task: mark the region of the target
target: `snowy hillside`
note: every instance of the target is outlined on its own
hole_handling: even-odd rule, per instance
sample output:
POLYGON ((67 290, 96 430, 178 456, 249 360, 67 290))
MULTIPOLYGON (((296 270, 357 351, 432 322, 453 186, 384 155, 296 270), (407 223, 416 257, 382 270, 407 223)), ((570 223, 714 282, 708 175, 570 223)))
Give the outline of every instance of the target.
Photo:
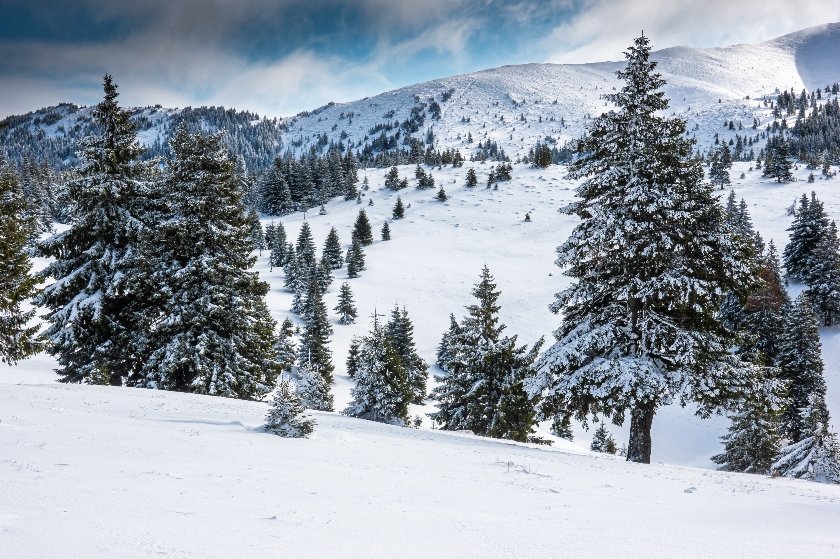
POLYGON ((307 558, 424 557, 542 558, 547 557, 789 557, 834 558, 840 554, 840 486, 669 466, 629 464, 621 459, 477 438, 461 434, 400 428, 323 413, 315 414, 320 427, 312 440, 285 439, 258 431, 266 409, 265 404, 186 394, 86 386, 0 385, 0 547, 3 557, 177 557, 182 558, 283 557, 307 558))
MULTIPOLYGON (((387 315, 395 304, 405 306, 414 323, 419 354, 428 362, 434 364, 436 347, 449 324, 449 314, 464 316, 464 306, 472 303, 470 291, 485 263, 496 277, 501 291, 501 318, 511 334, 518 334, 522 343, 533 343, 544 335, 549 342, 560 320, 547 309, 555 294, 570 281, 553 265, 555 247, 568 236, 577 219, 557 212, 572 199, 574 184, 565 179, 565 168, 556 165, 542 170, 514 164, 513 180, 495 190, 483 188, 492 164, 475 164, 480 186, 470 189, 463 184, 469 162, 462 168, 431 169, 438 185, 443 185, 450 199, 445 204, 434 199, 434 190, 416 190, 413 166, 399 167, 400 177, 410 177, 410 188, 397 193, 383 189, 385 169, 361 171, 360 178, 367 177, 371 186, 361 206, 352 201, 334 201, 326 205, 326 216, 313 211, 306 214, 319 250, 330 228, 335 226, 345 248, 349 243, 353 223, 360 208, 365 208, 377 236, 383 221, 390 220, 392 241, 378 241, 366 249, 366 268, 361 277, 350 281, 360 314, 356 325, 340 325, 332 309, 336 305, 340 283, 346 278, 346 267, 339 271, 325 298, 334 328, 331 346, 336 367, 335 408, 341 411, 349 401, 352 382, 346 375, 345 361, 352 336, 368 332, 374 311, 387 315), (404 220, 391 221, 391 211, 398 195, 408 207, 404 220), (532 222, 524 222, 525 213, 531 214, 532 222)), ((772 239, 780 249, 787 243, 791 218, 785 210, 801 194, 815 190, 831 219, 840 220, 840 178, 806 183, 806 170, 798 171, 799 181, 781 185, 761 177, 759 171, 749 171, 749 164, 736 163, 732 173, 736 195, 746 199, 755 225, 766 241, 772 239)), ((669 405, 658 413, 653 425, 653 461, 711 468, 710 457, 721 450, 720 438, 729 424, 723 416, 700 421, 690 410, 669 405)), ((829 405, 837 429, 840 416, 840 331, 835 327, 822 332, 829 405)), ((268 253, 264 251, 257 264, 261 277, 272 285, 267 302, 278 323, 288 316, 298 324, 304 323, 289 311, 293 296, 283 288, 283 270, 269 270, 268 253)), ((53 361, 43 354, 23 363, 16 369, 0 366, 0 381, 54 382, 53 361)), ((296 238, 304 217, 303 213, 278 218, 264 217, 263 224, 282 220, 290 239, 296 238)), ((577 426, 575 444, 587 449, 592 433, 577 426)), ((623 427, 610 426, 620 444, 627 441, 627 424, 623 427)), ((423 407, 412 405, 412 415, 435 411, 432 402, 423 407)), ((802 286, 793 285, 790 290, 797 293, 802 286)), ((540 433, 548 437, 546 424, 540 433)))
MULTIPOLYGON (((358 152, 384 138, 404 149, 407 134, 425 143, 431 141, 436 149, 458 149, 466 156, 474 152, 479 142, 493 141, 513 159, 525 156, 538 140, 561 146, 580 135, 589 119, 606 110, 601 95, 611 92, 618 83, 614 72, 624 64, 620 61, 577 65, 535 64, 508 66, 425 82, 348 103, 334 103, 284 119, 260 119, 250 113, 213 108, 213 120, 195 110, 148 107, 133 110, 140 129, 139 139, 155 156, 162 152, 176 123, 183 119, 209 130, 219 129, 219 113, 231 116, 229 148, 244 157, 250 169, 264 169, 274 155, 290 148, 300 154, 313 146, 322 149, 333 142, 358 152)), ((756 117, 763 127, 771 119, 763 97, 774 98, 778 90, 810 91, 840 81, 840 22, 811 28, 759 44, 706 49, 675 47, 652 53, 667 84, 665 88, 674 112, 688 119, 690 133, 697 138, 702 149, 710 146, 716 133, 726 141, 742 131, 723 128, 723 122, 733 121, 748 130, 756 117)), ((0 124, 0 141, 14 162, 28 150, 58 164, 68 164, 76 149, 70 144, 81 136, 90 121, 89 109, 65 104, 20 116, 9 117, 0 124)))
MULTIPOLYGON (((287 145, 299 142, 305 147, 314 143, 321 134, 336 142, 346 133, 345 144, 366 144, 382 132, 371 132, 377 126, 409 119, 413 108, 434 99, 441 106, 440 119, 434 119, 427 107, 423 129, 415 135, 422 139, 431 128, 438 149, 457 148, 467 154, 472 146, 466 141, 469 133, 475 142, 489 140, 497 142, 513 158, 527 154, 537 141, 549 137, 561 144, 580 135, 588 119, 606 110, 601 94, 611 92, 618 83, 614 72, 623 66, 622 61, 576 65, 532 64, 504 67, 422 83, 354 102, 333 105, 284 122, 290 130, 285 136, 287 145)), ((751 126, 754 116, 766 124, 767 111, 762 102, 764 95, 774 95, 777 90, 810 90, 840 81, 840 22, 808 29, 760 44, 708 49, 674 47, 652 53, 667 84, 665 90, 674 112, 685 117, 701 144, 708 145, 716 131, 729 138, 720 127, 724 120, 751 126)))

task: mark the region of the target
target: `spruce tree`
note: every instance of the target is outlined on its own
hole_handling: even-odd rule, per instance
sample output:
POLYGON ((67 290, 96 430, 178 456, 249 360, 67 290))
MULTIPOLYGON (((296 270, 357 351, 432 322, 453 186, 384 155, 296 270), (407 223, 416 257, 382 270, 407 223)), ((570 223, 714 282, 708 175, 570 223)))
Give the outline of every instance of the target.
POLYGON ((805 281, 808 286, 808 295, 817 313, 822 319, 825 326, 830 327, 837 323, 840 318, 840 242, 835 221, 832 222, 814 248, 809 269, 805 273, 805 281))
POLYGON ((799 440, 795 440, 781 450, 771 467, 771 471, 774 475, 797 478, 826 483, 840 483, 840 444, 835 433, 829 431, 828 426, 829 416, 824 402, 819 394, 812 394, 807 404, 801 411, 800 422, 802 426, 799 440))
POLYGON ((325 241, 322 254, 327 257, 331 265, 332 269, 336 270, 341 268, 344 263, 341 246, 338 234, 335 228, 332 227, 325 241))
POLYGON ((793 222, 790 228, 790 240, 783 252, 783 258, 788 278, 799 281, 805 281, 814 264, 814 253, 817 246, 828 230, 829 222, 822 203, 816 197, 812 191, 810 202, 807 196, 803 194, 793 222))
POLYGON ((398 197, 392 212, 393 219, 401 219, 404 217, 405 209, 403 205, 402 201, 400 197, 398 197))
POLYGON ((350 378, 354 378, 359 365, 359 354, 361 342, 360 338, 354 336, 351 340, 348 353, 348 356, 346 360, 346 370, 347 374, 350 378))
POLYGON ((147 165, 137 163, 142 151, 136 139, 135 127, 129 113, 117 105, 118 90, 110 75, 104 75, 104 99, 95 108, 92 114, 98 133, 82 140, 83 164, 78 170, 78 178, 69 185, 73 219, 69 229, 39 244, 39 255, 54 259, 40 277, 54 279, 35 299, 35 304, 49 308, 46 318, 50 325, 46 332, 49 342, 48 351, 58 359, 60 380, 64 382, 90 382, 96 379, 116 386, 137 372, 142 363, 140 333, 146 331, 145 296, 138 296, 146 255, 139 247, 150 226, 149 203, 151 199, 147 165))
POLYGON ((616 450, 616 444, 614 439, 611 434, 607 429, 605 423, 601 422, 595 432, 590 447, 591 451, 602 453, 615 454, 616 450))
POLYGON ((322 374, 316 370, 312 368, 310 363, 302 361, 295 371, 296 374, 295 383, 296 390, 300 398, 301 403, 304 408, 320 411, 334 411, 334 398, 330 391, 330 384, 322 374))
POLYGON ((30 234, 36 229, 35 216, 27 214, 24 193, 20 187, 17 178, 5 160, 0 157, 0 362, 13 365, 18 361, 36 353, 41 347, 37 337, 38 325, 28 325, 35 315, 35 309, 24 311, 21 305, 36 294, 36 278, 30 274, 31 264, 26 247, 30 234))
POLYGON ((282 223, 278 222, 274 228, 273 233, 268 241, 268 247, 270 251, 269 261, 272 269, 275 267, 281 268, 286 261, 287 247, 287 238, 285 229, 282 223))
POLYGON ((422 404, 426 396, 426 388, 428 376, 428 364, 418 355, 414 339, 414 326, 404 306, 401 310, 396 304, 390 315, 390 319, 386 325, 386 332, 390 342, 398 354, 407 376, 410 389, 412 393, 412 404, 422 404))
POLYGON ((310 287, 308 298, 311 311, 301 337, 298 359, 301 368, 306 368, 321 375, 329 385, 333 383, 333 375, 332 353, 329 347, 329 338, 333 331, 328 318, 327 309, 320 291, 314 283, 310 287))
POLYGON ((431 394, 438 402, 438 411, 429 415, 443 430, 469 430, 478 435, 522 441, 528 440, 536 422, 535 399, 527 394, 523 382, 534 373, 532 367, 542 343, 542 339, 529 350, 526 346, 516 347, 517 336, 501 336, 505 326, 499 324, 497 303, 500 294, 486 265, 482 271, 481 279, 472 292, 478 303, 467 307, 468 316, 461 321, 455 334, 450 328, 439 348, 439 358, 446 355, 447 361, 440 366, 446 374, 435 379, 440 383, 431 394))
POLYGON ((437 201, 445 202, 448 198, 448 197, 442 185, 441 186, 437 193, 435 197, 437 201))
POLYGON ((334 309, 340 316, 339 321, 340 324, 346 325, 355 323, 355 319, 357 318, 357 310, 355 306, 350 285, 346 281, 342 283, 340 290, 338 303, 334 309))
POLYGON ((718 465, 720 470, 727 471, 767 475, 780 449, 779 414, 768 398, 758 398, 746 402, 743 409, 730 416, 731 423, 728 432, 721 439, 724 445, 724 451, 710 459, 718 465))
POLYGON ((783 328, 784 312, 790 302, 786 290, 786 286, 781 274, 778 254, 774 244, 771 240, 764 255, 760 258, 758 272, 759 286, 747 296, 740 318, 739 326, 744 332, 740 353, 754 363, 764 366, 775 366, 778 360, 783 328))
POLYGON ((295 363, 297 352, 294 338, 297 333, 297 329, 289 318, 286 318, 281 325, 275 345, 277 360, 281 372, 291 371, 295 363))
POLYGON ((396 166, 393 166, 389 171, 386 176, 384 185, 386 189, 393 190, 399 190, 401 187, 400 183, 398 170, 396 166))
POLYGON ((390 229, 389 225, 387 221, 385 221, 382 227, 381 232, 381 237, 383 241, 389 241, 391 238, 390 233, 390 229))
POLYGON ((190 134, 181 126, 171 141, 172 158, 167 169, 163 190, 165 207, 162 219, 146 250, 157 255, 151 266, 150 279, 160 294, 155 300, 158 311, 146 340, 142 370, 129 380, 131 385, 247 399, 261 399, 273 389, 280 370, 275 345, 274 322, 264 301, 269 287, 251 268, 254 264, 249 223, 231 161, 220 135, 190 134))
POLYGON ((805 427, 800 411, 809 405, 809 398, 814 395, 818 396, 818 403, 824 404, 826 389, 825 381, 823 377, 823 362, 821 356, 821 345, 817 320, 806 292, 798 296, 785 316, 778 361, 781 377, 788 385, 788 392, 782 415, 782 433, 793 442, 798 442, 804 437, 805 427))
POLYGON ((266 419, 264 429, 268 432, 287 438, 303 438, 311 434, 314 430, 316 423, 310 416, 306 415, 300 399, 289 381, 285 379, 281 379, 273 396, 266 419))
POLYGON ((299 232, 295 247, 298 260, 298 264, 302 269, 309 270, 316 265, 316 251, 314 241, 309 223, 304 221, 299 232))
POLYGON ((356 220, 352 234, 352 240, 358 240, 363 247, 372 244, 373 240, 372 228, 364 209, 360 210, 356 220))
POLYGON ((768 161, 764 167, 763 176, 773 178, 779 183, 784 182, 789 182, 794 180, 791 170, 793 164, 790 158, 790 154, 788 144, 783 135, 781 135, 768 142, 768 161))
POLYGON ((443 370, 447 370, 449 364, 456 359, 456 352, 459 341, 459 337, 461 332, 461 328, 456 319, 455 315, 450 313, 450 324, 449 328, 442 338, 437 348, 436 357, 436 365, 443 370))
POLYGON ((267 249, 266 237, 260 221, 259 216, 254 208, 249 208, 247 215, 247 219, 250 232, 250 236, 253 247, 253 249, 258 251, 260 255, 264 249, 267 249))
POLYGON ((396 350, 390 342, 385 330, 374 315, 374 324, 371 332, 360 340, 354 375, 355 385, 351 392, 352 399, 348 406, 342 413, 349 416, 380 422, 404 426, 408 424, 409 419, 408 410, 412 395, 405 369, 396 350))
POLYGON ((470 168, 467 172, 466 177, 466 187, 475 187, 478 182, 476 173, 474 169, 470 168))
POLYGON ((567 209, 582 219, 568 240, 558 248, 557 264, 577 282, 557 295, 552 310, 563 313, 563 322, 555 334, 557 341, 541 358, 540 372, 530 384, 531 392, 561 397, 566 408, 580 418, 605 415, 620 425, 629 411, 631 425, 627 460, 650 463, 652 421, 658 408, 672 401, 696 402, 701 416, 732 404, 754 390, 753 369, 729 353, 730 335, 715 318, 724 292, 738 293, 749 281, 752 269, 741 257, 745 249, 728 233, 710 184, 704 183, 700 161, 692 155, 692 140, 686 137, 685 121, 662 115, 669 105, 661 89, 664 83, 651 60, 649 40, 642 36, 627 50, 627 67, 616 74, 626 85, 604 97, 618 108, 595 118, 576 147, 579 157, 570 166, 570 179, 585 179, 577 189, 579 200, 567 209))

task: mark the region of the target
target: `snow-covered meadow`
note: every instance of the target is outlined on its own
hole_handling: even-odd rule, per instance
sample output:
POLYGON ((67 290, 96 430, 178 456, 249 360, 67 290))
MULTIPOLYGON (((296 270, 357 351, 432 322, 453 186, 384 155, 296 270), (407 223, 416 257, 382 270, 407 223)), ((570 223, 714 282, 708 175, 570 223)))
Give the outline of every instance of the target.
MULTIPOLYGON (((431 430, 428 419, 420 430, 391 427, 327 413, 315 413, 319 426, 312 440, 286 440, 259 432, 266 404, 134 389, 55 385, 52 358, 42 354, 0 371, 0 546, 8 557, 136 557, 157 555, 181 557, 333 557, 396 556, 569 557, 587 556, 668 557, 836 557, 840 552, 840 487, 713 471, 709 457, 718 451, 728 422, 723 416, 701 421, 686 408, 664 407, 654 420, 652 466, 642 466, 586 451, 592 433, 576 425, 575 442, 557 441, 553 447, 536 447, 431 430)), ((541 170, 515 164, 512 181, 494 190, 483 187, 491 164, 466 163, 463 168, 430 170, 450 197, 445 203, 434 199, 435 190, 415 190, 412 166, 399 167, 412 186, 397 193, 382 189, 385 170, 364 170, 370 185, 362 205, 344 201, 329 202, 326 215, 305 214, 319 246, 333 225, 346 245, 358 210, 364 207, 377 233, 399 194, 407 207, 405 219, 391 222, 392 240, 367 247, 367 270, 351 283, 361 317, 356 325, 341 326, 332 312, 336 409, 346 405, 352 381, 343 372, 350 337, 368 331, 372 312, 388 313, 394 304, 405 305, 413 320, 419 353, 431 363, 451 311, 460 317, 485 262, 501 288, 501 319, 525 343, 549 336, 560 320, 547 309, 554 293, 569 282, 553 264, 555 246, 569 234, 576 220, 557 211, 573 198, 573 185, 559 166, 541 170), (479 174, 479 187, 464 187, 464 176, 471 165, 479 174)), ((802 193, 815 190, 832 219, 840 219, 840 178, 806 183, 807 170, 798 170, 799 182, 778 185, 738 162, 732 172, 737 197, 746 199, 757 230, 783 247, 791 219, 785 209, 802 193)), ((822 331, 829 404, 835 424, 840 414, 840 331, 835 327, 822 331)), ((258 260, 259 273, 272 287, 267 303, 278 321, 287 316, 292 296, 282 289, 282 270, 269 271, 266 251, 258 260)), ((290 237, 294 239, 305 216, 299 214, 281 219, 290 237)), ((332 309, 345 271, 340 270, 325 300, 332 309)), ((620 443, 626 440, 626 428, 610 426, 620 443)), ((411 410, 421 414, 435 409, 431 403, 411 410)))

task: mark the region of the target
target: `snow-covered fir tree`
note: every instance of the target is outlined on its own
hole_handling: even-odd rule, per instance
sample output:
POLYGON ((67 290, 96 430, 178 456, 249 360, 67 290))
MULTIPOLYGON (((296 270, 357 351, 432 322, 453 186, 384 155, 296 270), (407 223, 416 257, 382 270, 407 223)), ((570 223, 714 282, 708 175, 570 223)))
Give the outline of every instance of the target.
POLYGON ((118 107, 117 88, 110 75, 104 75, 104 99, 95 108, 92 114, 100 133, 82 140, 83 165, 78 169, 78 178, 69 185, 73 219, 69 229, 53 236, 39 245, 39 255, 54 259, 42 273, 42 277, 54 279, 35 299, 35 303, 48 309, 48 351, 57 357, 61 382, 105 382, 119 386, 127 378, 137 374, 142 363, 139 334, 146 331, 144 308, 147 302, 139 284, 146 255, 140 249, 140 243, 151 223, 150 203, 149 166, 137 162, 142 151, 136 139, 135 127, 128 112, 118 107))
POLYGON ((12 364, 37 352, 41 348, 37 335, 40 326, 29 324, 35 315, 35 309, 23 310, 22 305, 36 294, 36 278, 30 273, 32 265, 26 247, 31 233, 36 230, 36 216, 26 212, 26 202, 23 191, 14 172, 4 159, 0 158, 0 362, 12 364))
POLYGON ((600 422, 599 426, 593 434, 593 439, 590 445, 590 450, 596 452, 614 454, 617 452, 617 447, 614 439, 611 433, 608 431, 604 422, 600 422))
POLYGON ((468 314, 459 324, 456 330, 450 329, 439 347, 439 359, 446 358, 445 362, 438 362, 446 375, 435 378, 439 383, 432 392, 432 398, 438 401, 438 411, 428 415, 445 430, 469 430, 478 435, 522 441, 529 440, 536 422, 535 398, 528 395, 524 387, 524 380, 533 375, 533 365, 542 344, 542 339, 529 350, 527 345, 516 347, 517 336, 503 336, 504 325, 500 324, 498 299, 500 294, 486 265, 482 270, 481 279, 471 292, 478 302, 467 307, 468 314))
POLYGON ((340 287, 338 303, 334 309, 339 314, 339 323, 344 325, 353 324, 357 316, 357 311, 349 283, 345 281, 340 287))
POLYGON ((783 135, 779 135, 768 141, 766 160, 764 165, 763 176, 776 179, 777 183, 794 181, 792 171, 793 163, 790 157, 790 150, 787 142, 783 135))
POLYGON ((821 318, 825 326, 829 327, 837 323, 840 318, 840 244, 836 223, 831 221, 830 226, 824 231, 813 252, 809 269, 805 271, 805 282, 808 286, 808 294, 816 312, 821 318))
POLYGON ((373 243, 373 237, 372 228, 364 208, 359 213, 355 222, 352 234, 352 240, 358 240, 362 246, 367 246, 373 243))
POLYGON ((344 262, 340 240, 335 227, 332 227, 325 241, 322 253, 329 261, 332 269, 336 270, 342 268, 344 262))
POLYGON ((825 235, 829 227, 829 221, 824 209, 823 203, 817 199, 813 191, 810 199, 803 193, 796 211, 794 220, 790 228, 790 240, 783 252, 783 260, 789 278, 799 281, 805 281, 814 264, 814 253, 819 242, 825 235))
POLYGON ((287 247, 287 237, 285 228, 280 221, 274 227, 271 235, 267 239, 268 249, 270 250, 269 261, 271 268, 282 268, 286 261, 287 247))
POLYGON ((396 202, 392 211, 392 215, 393 219, 402 219, 405 213, 405 209, 402 201, 400 197, 398 197, 396 202))
POLYGON ((723 292, 737 292, 751 277, 750 265, 740 257, 744 249, 726 230, 721 210, 703 173, 682 120, 662 115, 669 105, 661 89, 664 83, 650 59, 649 39, 642 36, 627 50, 627 67, 616 74, 625 83, 621 90, 604 97, 618 108, 594 119, 576 148, 580 157, 571 164, 569 177, 585 179, 577 189, 579 200, 567 208, 583 220, 558 250, 556 264, 577 281, 558 295, 551 309, 564 315, 553 346, 540 358, 539 373, 529 385, 533 394, 557 395, 578 418, 605 415, 620 424, 630 414, 630 437, 627 460, 650 463, 652 421, 658 408, 672 401, 695 402, 701 416, 739 400, 754 388, 753 369, 728 352, 730 338, 715 316, 723 292))
POLYGON ((412 404, 422 404, 426 397, 426 390, 428 375, 428 364, 418 355, 414 339, 414 327, 406 309, 395 306, 385 327, 387 335, 391 344, 399 356, 407 376, 410 389, 412 393, 412 404))
POLYGON ((294 370, 295 378, 295 385, 297 393, 304 408, 320 411, 334 411, 334 398, 330 391, 330 384, 322 374, 312 367, 310 362, 305 361, 301 361, 299 366, 294 370))
POLYGON ((311 270, 316 264, 316 249, 311 229, 308 222, 304 221, 299 232, 295 248, 295 252, 298 259, 298 267, 304 270, 311 270))
POLYGON ((441 202, 444 202, 448 200, 448 197, 442 185, 441 185, 435 197, 435 199, 441 202))
POLYGON ((316 283, 312 282, 307 296, 310 313, 302 333, 298 356, 298 361, 301 368, 305 367, 312 371, 320 374, 328 384, 332 384, 334 367, 332 363, 332 353, 329 347, 329 338, 333 332, 329 320, 326 306, 323 300, 323 295, 317 287, 316 283))
POLYGON ((797 478, 826 483, 840 483, 840 444, 835 433, 828 430, 829 416, 824 402, 820 394, 812 394, 806 406, 800 410, 802 427, 799 440, 795 440, 781 450, 771 466, 771 472, 775 475, 797 478))
POLYGON ((381 238, 383 241, 387 241, 391 240, 390 227, 387 221, 385 221, 381 229, 381 238))
POLYGON ((291 371, 296 361, 297 351, 295 340, 298 330, 289 318, 286 318, 281 325, 275 344, 277 359, 281 372, 291 371))
POLYGON ((787 383, 788 392, 782 415, 782 434, 793 442, 798 442, 804 437, 805 427, 801 411, 808 406, 811 397, 818 396, 817 403, 824 406, 826 387, 824 378, 818 322, 807 293, 802 293, 794 301, 785 317, 778 361, 781 378, 787 383))
POLYGON ((362 244, 359 240, 354 238, 352 244, 348 249, 346 257, 348 278, 358 278, 360 273, 365 267, 365 256, 362 244))
POLYGON ((161 221, 148 241, 146 252, 156 254, 150 265, 150 279, 158 294, 151 299, 154 303, 149 332, 144 342, 144 360, 138 374, 129 378, 131 385, 247 399, 260 399, 272 390, 280 370, 275 345, 274 322, 264 301, 269 288, 252 269, 254 263, 249 224, 234 170, 220 135, 190 134, 182 125, 171 140, 172 159, 166 171, 162 189, 163 205, 161 221))
POLYGON ((773 403, 773 398, 759 397, 744 402, 743 408, 730 416, 730 426, 727 433, 721 439, 724 445, 724 452, 714 456, 710 459, 719 465, 719 470, 759 474, 768 474, 772 465, 778 454, 781 442, 779 413, 773 403))
POLYGON ((476 173, 473 167, 467 170, 466 179, 466 187, 472 187, 476 186, 478 182, 476 173))
POLYGON ((359 358, 359 352, 361 343, 361 339, 355 335, 351 340, 346 361, 346 369, 347 375, 353 379, 358 368, 359 358))
POLYGON ((254 249, 258 251, 261 256, 262 251, 268 248, 264 231, 261 224, 258 214, 254 208, 249 208, 247 215, 247 219, 249 227, 252 244, 254 249))
POLYGON ((264 427, 265 431, 287 438, 303 438, 313 433, 316 425, 315 420, 306 414, 300 399, 289 381, 285 379, 281 379, 272 398, 264 427))
POLYGON ((360 340, 354 375, 355 385, 351 392, 352 400, 342 413, 346 415, 384 423, 405 426, 409 421, 409 406, 412 396, 407 374, 399 355, 389 340, 386 330, 379 322, 377 317, 374 313, 374 323, 371 332, 360 340))
POLYGON ((778 253, 772 240, 768 244, 766 251, 759 261, 757 276, 760 284, 748 294, 739 318, 738 325, 742 333, 740 348, 741 355, 758 365, 775 366, 779 357, 783 327, 784 313, 790 302, 786 289, 786 285, 781 273, 778 253))

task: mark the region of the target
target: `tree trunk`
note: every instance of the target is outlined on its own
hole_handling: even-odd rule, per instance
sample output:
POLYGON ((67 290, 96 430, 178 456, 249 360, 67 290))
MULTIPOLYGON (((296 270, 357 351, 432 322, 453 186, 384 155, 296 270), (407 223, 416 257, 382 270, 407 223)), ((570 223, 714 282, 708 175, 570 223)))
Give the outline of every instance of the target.
POLYGON ((651 403, 639 405, 631 411, 631 416, 630 437, 628 446, 627 461, 649 464, 651 455, 651 431, 652 423, 655 412, 655 406, 651 403))

